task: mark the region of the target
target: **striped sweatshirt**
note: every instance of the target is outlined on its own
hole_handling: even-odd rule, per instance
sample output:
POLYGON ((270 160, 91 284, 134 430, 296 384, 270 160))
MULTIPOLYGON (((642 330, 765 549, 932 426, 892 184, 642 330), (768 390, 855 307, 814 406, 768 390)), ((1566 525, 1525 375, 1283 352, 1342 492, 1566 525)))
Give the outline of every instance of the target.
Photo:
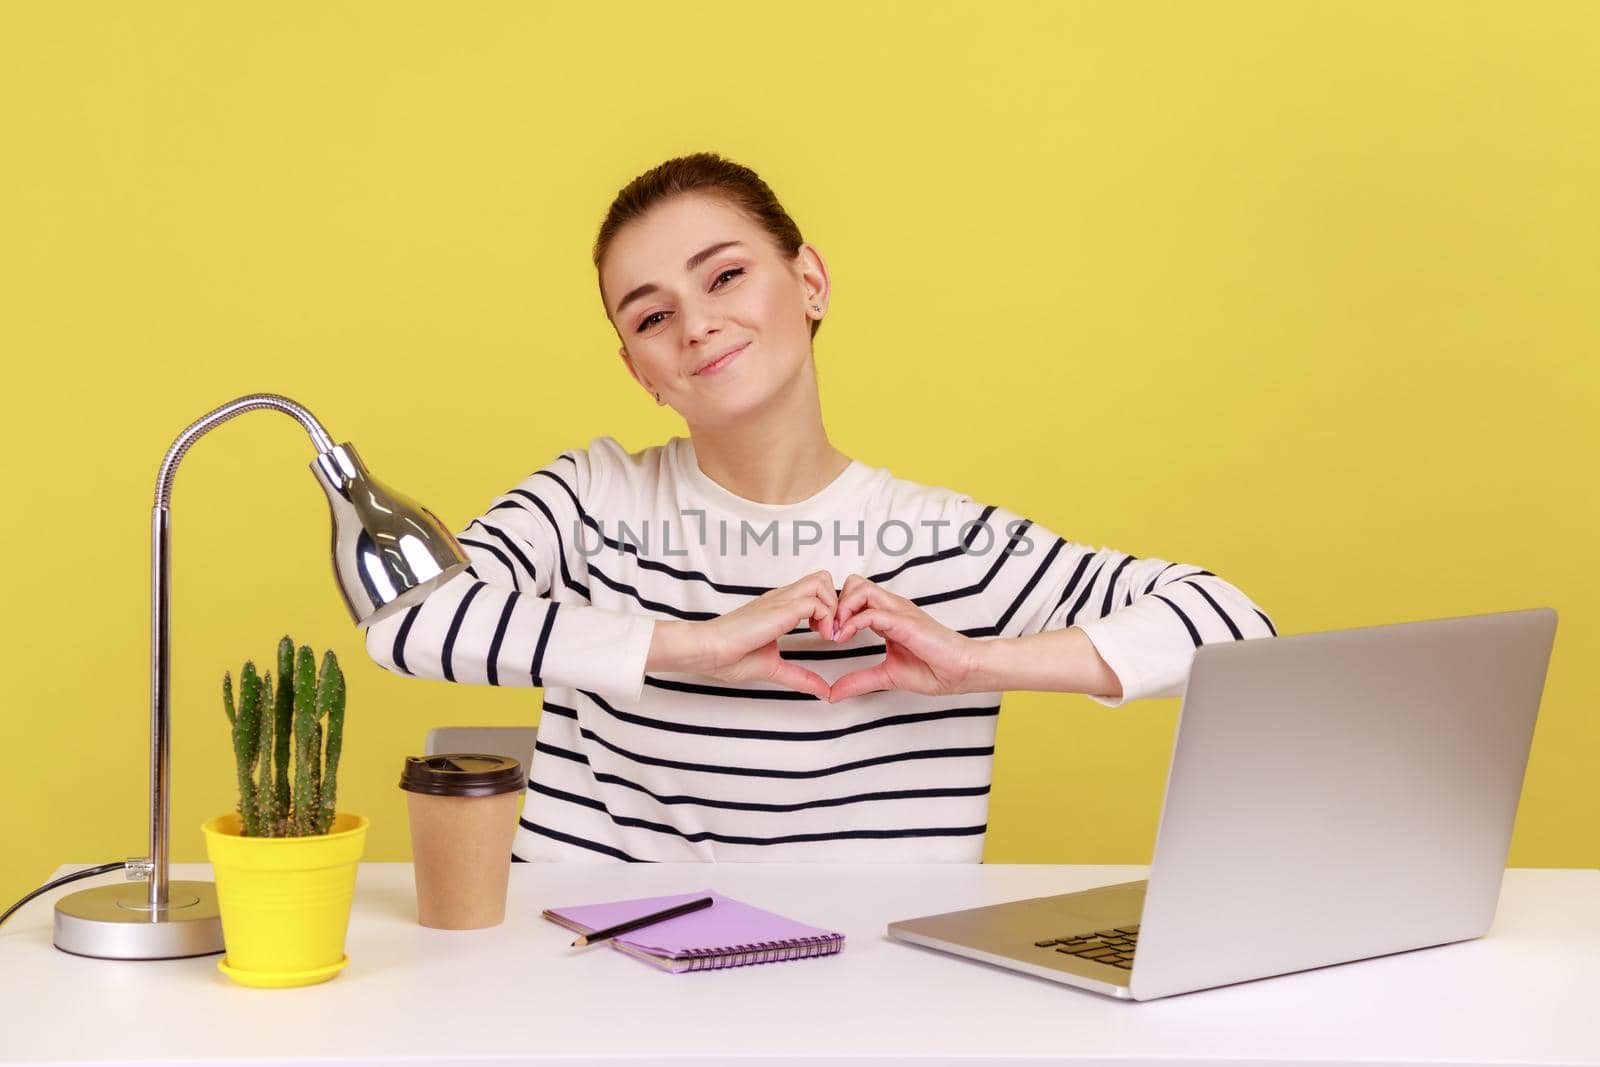
MULTIPOLYGON (((880 690, 831 703, 775 684, 730 684, 690 673, 644 671, 656 619, 709 620, 820 569, 832 574, 836 590, 853 571, 908 599, 946 627, 977 639, 1012 638, 1076 625, 1122 682, 1121 698, 1091 697, 1109 708, 1142 698, 1182 696, 1195 651, 1202 643, 1276 636, 1270 618, 1237 588, 1206 569, 1069 542, 1037 523, 949 488, 921 485, 856 460, 817 494, 795 503, 769 504, 742 499, 705 475, 686 436, 631 454, 608 435, 560 455, 493 502, 457 534, 472 566, 417 604, 368 628, 366 651, 381 667, 405 675, 460 683, 543 688, 537 738, 513 852, 518 861, 981 862, 1001 692, 937 696, 880 690)), ((883 639, 868 629, 837 645, 801 624, 778 639, 779 652, 829 681, 883 658, 883 639)))

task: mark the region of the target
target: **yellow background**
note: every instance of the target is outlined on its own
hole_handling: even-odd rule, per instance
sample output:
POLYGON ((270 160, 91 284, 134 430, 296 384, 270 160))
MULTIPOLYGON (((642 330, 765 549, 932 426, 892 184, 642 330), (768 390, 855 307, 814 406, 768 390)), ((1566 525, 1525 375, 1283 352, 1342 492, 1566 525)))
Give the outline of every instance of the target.
MULTIPOLYGON (((603 433, 640 449, 684 430, 627 377, 596 293, 588 249, 609 200, 628 179, 674 154, 715 149, 760 171, 826 259, 835 291, 817 349, 829 433, 853 457, 1018 510, 1073 540, 1206 567, 1240 586, 1287 634, 1551 605, 1561 618, 1509 861, 1516 866, 1600 865, 1595 672, 1597 493, 1600 6, 1590 3, 861 4, 803 4, 8 4, 0 44, 0 343, 5 351, 4 766, 0 771, 0 907, 57 868, 147 854, 149 512, 160 458, 188 422, 238 394, 273 390, 301 401, 387 479, 458 527, 540 464, 603 433)), ((199 824, 236 800, 219 678, 249 657, 269 662, 280 633, 341 655, 351 692, 339 805, 372 817, 368 860, 409 858, 398 771, 430 725, 531 723, 537 694, 400 678, 370 662, 331 581, 326 512, 304 433, 286 417, 254 412, 203 438, 180 469, 174 494, 173 861, 204 860, 199 824)), ((1002 714, 986 858, 996 862, 1149 862, 1179 701, 1106 709, 1079 695, 1016 693, 1002 714)))

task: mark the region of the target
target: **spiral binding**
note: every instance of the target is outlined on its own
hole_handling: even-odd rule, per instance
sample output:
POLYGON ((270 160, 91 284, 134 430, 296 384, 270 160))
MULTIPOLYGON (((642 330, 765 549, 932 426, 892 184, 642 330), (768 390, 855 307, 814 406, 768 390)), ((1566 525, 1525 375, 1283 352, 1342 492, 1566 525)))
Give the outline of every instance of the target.
POLYGON ((743 965, 822 956, 837 953, 843 948, 844 935, 807 937, 777 942, 764 942, 713 949, 691 951, 678 958, 690 960, 689 970, 717 969, 743 965))

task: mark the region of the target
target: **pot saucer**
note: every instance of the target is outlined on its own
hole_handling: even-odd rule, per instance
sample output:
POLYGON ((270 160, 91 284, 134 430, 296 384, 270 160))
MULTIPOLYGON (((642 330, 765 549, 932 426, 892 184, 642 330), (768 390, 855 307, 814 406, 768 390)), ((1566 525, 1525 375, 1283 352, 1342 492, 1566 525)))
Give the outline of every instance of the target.
POLYGON ((332 965, 299 972, 268 972, 241 970, 229 966, 226 955, 218 963, 218 969, 235 982, 249 986, 265 988, 280 988, 309 985, 326 981, 332 978, 348 964, 348 955, 344 955, 332 965))

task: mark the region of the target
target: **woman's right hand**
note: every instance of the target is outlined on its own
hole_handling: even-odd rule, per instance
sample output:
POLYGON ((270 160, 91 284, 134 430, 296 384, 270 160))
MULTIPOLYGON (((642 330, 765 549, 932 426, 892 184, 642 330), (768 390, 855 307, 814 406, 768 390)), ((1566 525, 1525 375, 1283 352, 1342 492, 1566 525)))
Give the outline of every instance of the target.
POLYGON ((814 631, 832 640, 837 595, 831 574, 823 569, 788 585, 772 589, 734 610, 707 621, 657 620, 645 669, 699 673, 727 682, 768 681, 811 694, 826 702, 831 686, 820 675, 781 658, 776 639, 807 620, 814 631))

